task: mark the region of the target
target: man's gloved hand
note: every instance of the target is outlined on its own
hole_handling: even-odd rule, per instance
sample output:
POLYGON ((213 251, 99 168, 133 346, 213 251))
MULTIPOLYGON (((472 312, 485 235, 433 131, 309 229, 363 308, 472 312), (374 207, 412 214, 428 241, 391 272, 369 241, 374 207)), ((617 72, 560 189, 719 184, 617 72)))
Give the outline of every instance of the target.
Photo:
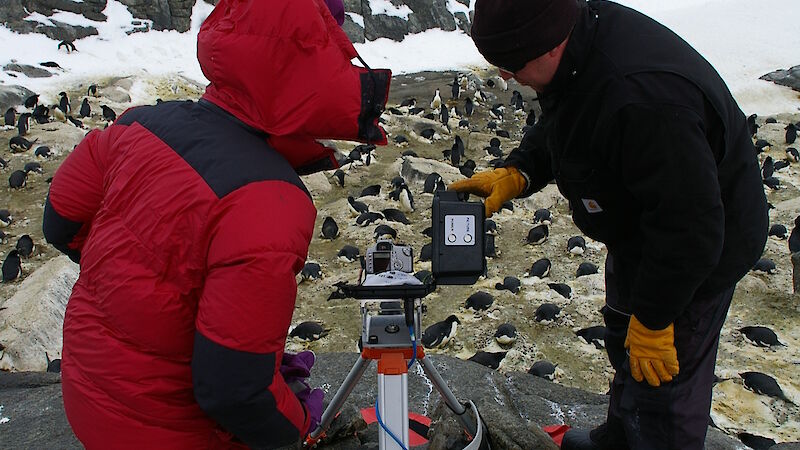
POLYGON ((308 433, 310 433, 316 429, 320 422, 323 411, 323 404, 324 392, 320 389, 314 389, 308 388, 296 394, 297 397, 304 406, 309 416, 310 423, 308 433))
POLYGON ((631 316, 624 346, 628 349, 631 373, 634 379, 640 383, 645 378, 650 386, 658 387, 663 383, 670 382, 679 372, 679 367, 676 349, 674 345, 674 325, 670 324, 666 329, 654 331, 647 328, 639 322, 635 316, 631 316))
POLYGON ((297 354, 285 352, 283 355, 281 365, 279 370, 285 381, 295 394, 309 388, 308 384, 304 381, 310 376, 310 371, 315 361, 315 354, 311 351, 304 351, 297 354))
POLYGON ((448 186, 448 189, 460 192, 465 192, 486 198, 484 205, 487 218, 499 210, 502 204, 522 194, 526 187, 526 179, 517 168, 511 166, 487 171, 479 172, 468 179, 455 182, 448 186))

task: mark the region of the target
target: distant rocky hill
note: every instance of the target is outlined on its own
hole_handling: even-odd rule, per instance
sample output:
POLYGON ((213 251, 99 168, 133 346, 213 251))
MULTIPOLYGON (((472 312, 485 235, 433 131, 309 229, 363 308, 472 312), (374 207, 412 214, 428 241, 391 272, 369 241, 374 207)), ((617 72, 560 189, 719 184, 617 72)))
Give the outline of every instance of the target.
MULTIPOLYGON (((390 0, 344 0, 347 17, 343 28, 353 42, 363 42, 380 38, 387 38, 399 41, 407 35, 435 28, 450 31, 460 29, 468 31, 470 22, 468 15, 469 0, 390 0)), ((107 0, 85 0, 78 2, 71 0, 6 0, 0 6, 0 23, 15 31, 22 33, 41 33, 58 40, 74 40, 99 33, 93 26, 76 26, 52 20, 54 27, 25 19, 31 13, 39 13, 48 17, 58 10, 79 14, 93 21, 104 21, 108 18, 103 14, 107 0)), ((204 1, 214 5, 218 0, 118 0, 126 6, 136 20, 132 25, 132 31, 145 31, 151 28, 157 30, 176 30, 182 32, 189 30, 191 14, 196 1, 204 1)))

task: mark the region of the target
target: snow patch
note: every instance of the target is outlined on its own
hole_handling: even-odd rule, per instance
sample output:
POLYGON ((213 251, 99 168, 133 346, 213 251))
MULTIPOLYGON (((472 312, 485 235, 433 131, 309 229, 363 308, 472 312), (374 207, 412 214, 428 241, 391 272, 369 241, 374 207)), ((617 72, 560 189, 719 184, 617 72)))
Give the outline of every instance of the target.
POLYGON ((413 12, 407 5, 396 6, 387 0, 369 0, 369 5, 373 15, 383 14, 389 16, 402 18, 404 20, 408 20, 408 16, 413 12))

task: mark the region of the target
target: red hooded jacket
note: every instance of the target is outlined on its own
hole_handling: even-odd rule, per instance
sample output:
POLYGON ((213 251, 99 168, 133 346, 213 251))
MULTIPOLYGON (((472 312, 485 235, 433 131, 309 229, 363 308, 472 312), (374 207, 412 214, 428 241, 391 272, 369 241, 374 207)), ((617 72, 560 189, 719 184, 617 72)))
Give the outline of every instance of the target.
POLYGON ((280 375, 279 367, 295 301, 295 276, 304 264, 317 212, 298 174, 336 167, 330 151, 315 141, 328 137, 385 144, 385 135, 376 123, 387 98, 390 72, 351 66, 354 49, 320 0, 221 0, 198 35, 198 58, 211 83, 200 102, 168 102, 129 109, 106 131, 92 130, 55 173, 46 204, 43 227, 46 239, 82 266, 65 314, 62 365, 64 406, 73 431, 87 448, 187 448, 274 447, 295 441, 308 432, 308 416, 280 375))

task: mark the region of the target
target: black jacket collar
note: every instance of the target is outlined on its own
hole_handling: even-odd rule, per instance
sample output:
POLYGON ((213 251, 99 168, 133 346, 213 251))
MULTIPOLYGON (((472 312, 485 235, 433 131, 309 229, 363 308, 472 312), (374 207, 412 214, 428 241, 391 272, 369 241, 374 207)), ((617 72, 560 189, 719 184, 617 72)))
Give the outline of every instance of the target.
POLYGON ((561 60, 552 81, 547 85, 541 94, 544 98, 556 96, 559 92, 567 88, 584 68, 593 48, 593 44, 597 30, 598 12, 582 1, 581 7, 576 24, 571 33, 561 60))

